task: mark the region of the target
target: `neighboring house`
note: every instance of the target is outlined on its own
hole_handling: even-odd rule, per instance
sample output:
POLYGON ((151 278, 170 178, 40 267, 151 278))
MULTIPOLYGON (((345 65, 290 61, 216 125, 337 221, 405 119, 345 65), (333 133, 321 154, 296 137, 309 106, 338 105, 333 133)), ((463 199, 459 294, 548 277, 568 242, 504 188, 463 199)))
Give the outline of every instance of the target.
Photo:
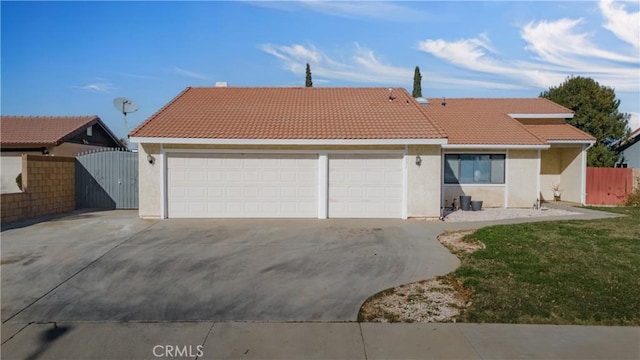
POLYGON ((69 156, 73 157, 82 152, 100 148, 125 148, 118 139, 107 127, 98 116, 0 116, 1 177, 2 193, 20 192, 15 180, 22 170, 21 154, 35 154, 57 156, 69 156))
POLYGON ((615 167, 633 168, 640 168, 640 127, 630 134, 629 138, 615 147, 616 152, 617 152, 621 155, 619 160, 615 165, 615 167))
POLYGON ((403 88, 255 88, 213 87, 209 88, 188 88, 130 133, 130 141, 139 143, 139 215, 146 218, 296 217, 317 218, 385 218, 438 217, 443 206, 459 195, 466 194, 490 207, 530 207, 539 199, 553 199, 551 186, 558 182, 563 189, 562 200, 584 203, 586 163, 586 149, 595 141, 593 137, 565 123, 565 119, 574 116, 571 111, 546 99, 414 99, 403 88))

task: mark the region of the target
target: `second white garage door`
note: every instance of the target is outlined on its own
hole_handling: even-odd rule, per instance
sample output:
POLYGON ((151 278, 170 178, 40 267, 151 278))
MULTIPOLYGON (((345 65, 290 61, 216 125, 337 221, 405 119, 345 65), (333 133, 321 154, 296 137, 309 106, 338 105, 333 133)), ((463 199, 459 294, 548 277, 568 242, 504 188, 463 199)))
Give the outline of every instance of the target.
POLYGON ((171 154, 167 157, 167 174, 168 218, 179 218, 264 217, 317 217, 318 171, 318 156, 312 154, 171 154))
POLYGON ((329 196, 328 209, 329 217, 336 218, 402 218, 403 178, 402 154, 329 154, 329 196))

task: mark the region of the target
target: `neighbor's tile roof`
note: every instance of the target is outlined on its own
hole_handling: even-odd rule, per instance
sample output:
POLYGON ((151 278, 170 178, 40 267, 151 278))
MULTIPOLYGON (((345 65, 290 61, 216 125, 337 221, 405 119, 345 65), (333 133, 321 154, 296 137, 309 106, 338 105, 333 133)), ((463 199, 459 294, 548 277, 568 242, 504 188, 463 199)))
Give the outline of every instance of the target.
MULTIPOLYGON (((508 145, 543 145, 547 144, 544 138, 530 131, 521 123, 507 114, 572 114, 572 111, 546 99, 537 98, 434 98, 429 100, 429 105, 422 107, 424 113, 443 128, 448 137, 448 144, 508 145)), ((564 126, 559 126, 559 131, 563 131, 564 126)))
POLYGON ((439 126, 424 116, 419 106, 405 89, 394 88, 391 95, 396 99, 389 101, 389 88, 254 88, 232 87, 208 87, 204 88, 188 88, 130 133, 132 137, 243 139, 425 139, 444 138, 445 134, 439 126))
POLYGON ((96 115, 90 116, 0 116, 0 143, 3 145, 58 145, 63 142, 65 138, 91 123, 100 121, 96 115))
POLYGON ((582 131, 575 127, 568 124, 526 124, 525 128, 537 136, 545 140, 550 141, 556 140, 557 141, 561 140, 580 141, 595 141, 596 138, 587 133, 582 131))

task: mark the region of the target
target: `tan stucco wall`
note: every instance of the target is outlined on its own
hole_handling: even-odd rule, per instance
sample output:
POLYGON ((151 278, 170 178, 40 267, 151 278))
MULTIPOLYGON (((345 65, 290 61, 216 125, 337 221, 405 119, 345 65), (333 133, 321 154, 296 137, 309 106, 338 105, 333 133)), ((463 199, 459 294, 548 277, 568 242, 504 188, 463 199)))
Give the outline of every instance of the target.
POLYGON ((445 204, 448 207, 450 207, 454 198, 457 205, 460 206, 459 199, 459 195, 468 195, 472 197, 472 200, 478 200, 483 201, 483 207, 504 207, 504 198, 505 186, 501 185, 488 185, 484 186, 470 185, 443 185, 445 204))
POLYGON ((560 183, 561 179, 560 175, 562 170, 561 167, 562 159, 561 148, 551 148, 546 150, 541 150, 541 163, 540 186, 540 192, 541 200, 550 201, 554 200, 552 186, 560 183))
POLYGON ((557 146, 541 152, 541 182, 540 191, 542 200, 550 201, 554 200, 552 186, 555 184, 559 184, 561 188, 561 197, 563 201, 581 202, 582 166, 582 160, 583 154, 581 145, 575 146, 557 146))
POLYGON ((139 216, 143 218, 159 218, 161 215, 161 200, 162 190, 160 181, 162 173, 162 165, 160 157, 160 146, 156 144, 140 144, 138 147, 139 175, 138 173, 139 185, 139 216), (150 164, 147 159, 147 154, 152 154, 156 159, 155 164, 150 164))
POLYGON ((440 217, 441 165, 442 167, 440 146, 411 146, 408 148, 407 167, 407 185, 408 189, 407 200, 408 209, 407 213, 408 217, 440 217), (422 161, 420 166, 416 166, 416 156, 419 155, 422 161))
POLYGON ((562 165, 563 169, 560 181, 562 189, 561 197, 563 201, 567 201, 580 203, 581 201, 582 164, 582 147, 574 147, 572 148, 562 148, 562 165))
POLYGON ((558 174, 552 175, 554 174, 542 174, 540 180, 540 200, 545 201, 553 201, 554 197, 553 198, 553 194, 552 185, 561 183, 561 176, 558 174))
POLYGON ((507 188, 507 206, 512 208, 527 207, 532 207, 538 197, 537 190, 538 176, 539 178, 538 167, 538 150, 509 150, 507 153, 506 176, 507 188))

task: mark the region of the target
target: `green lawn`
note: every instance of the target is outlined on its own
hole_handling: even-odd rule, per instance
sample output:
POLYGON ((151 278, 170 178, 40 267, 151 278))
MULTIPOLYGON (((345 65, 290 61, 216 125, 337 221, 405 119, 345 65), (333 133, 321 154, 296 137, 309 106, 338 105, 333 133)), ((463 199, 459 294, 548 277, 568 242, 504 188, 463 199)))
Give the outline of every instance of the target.
POLYGON ((466 239, 481 241, 487 248, 468 255, 462 255, 462 265, 453 275, 473 290, 472 303, 461 320, 471 322, 579 324, 608 325, 640 325, 640 207, 621 207, 596 209, 626 214, 626 217, 589 221, 563 221, 487 227, 477 231, 466 239))

